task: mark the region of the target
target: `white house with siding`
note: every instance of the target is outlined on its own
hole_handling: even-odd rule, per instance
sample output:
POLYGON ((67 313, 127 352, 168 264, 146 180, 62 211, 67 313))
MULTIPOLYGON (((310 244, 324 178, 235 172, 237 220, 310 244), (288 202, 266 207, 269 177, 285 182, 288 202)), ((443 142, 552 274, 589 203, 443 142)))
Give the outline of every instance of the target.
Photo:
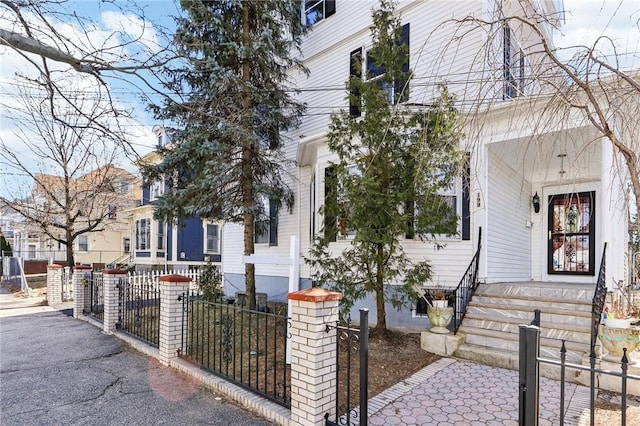
MULTIPOLYGON (((545 65, 535 51, 536 38, 521 25, 494 25, 487 31, 453 22, 469 16, 490 21, 505 15, 537 13, 561 19, 562 1, 519 1, 495 0, 441 1, 401 1, 397 9, 409 37, 409 67, 413 73, 407 102, 419 108, 435 97, 437 84, 445 82, 458 101, 458 107, 466 124, 462 148, 469 154, 469 167, 448 195, 455 198, 460 220, 459 235, 438 241, 444 248, 438 249, 436 243, 405 239, 403 248, 416 260, 427 258, 432 262, 435 281, 424 286, 442 285, 455 289, 477 250, 480 227, 483 239, 477 278, 482 283, 509 283, 516 286, 535 283, 556 283, 562 286, 595 286, 604 246, 607 242, 607 279, 624 280, 626 275, 627 215, 621 176, 617 176, 610 142, 601 139, 583 117, 573 116, 542 127, 540 123, 548 116, 546 99, 539 95, 540 86, 530 77, 545 65), (540 208, 533 205, 535 195, 540 208)), ((284 301, 289 288, 291 236, 296 236, 294 262, 300 262, 299 277, 295 285, 302 289, 311 285, 311 272, 304 262, 314 235, 320 231, 324 223, 319 211, 325 196, 325 169, 338 158, 327 147, 326 139, 331 113, 349 108, 345 86, 350 74, 350 59, 355 52, 365 53, 371 44, 370 33, 372 1, 305 1, 305 18, 313 25, 302 46, 302 54, 310 75, 298 74, 291 75, 308 110, 299 128, 287 133, 286 154, 296 162, 290 173, 290 184, 295 190, 296 199, 293 213, 278 212, 277 225, 270 230, 278 235, 256 245, 256 253, 268 260, 256 264, 256 290, 284 301)), ((228 294, 244 287, 241 225, 225 224, 222 233, 222 264, 228 294)), ((398 311, 388 308, 387 321, 390 327, 423 329, 428 322, 414 307, 398 311)), ((331 250, 337 251, 349 244, 347 239, 332 242, 331 250)), ((542 30, 551 42, 552 26, 545 26, 542 30)), ((372 299, 363 301, 362 306, 376 306, 372 299)), ((369 321, 376 322, 374 310, 369 321)))

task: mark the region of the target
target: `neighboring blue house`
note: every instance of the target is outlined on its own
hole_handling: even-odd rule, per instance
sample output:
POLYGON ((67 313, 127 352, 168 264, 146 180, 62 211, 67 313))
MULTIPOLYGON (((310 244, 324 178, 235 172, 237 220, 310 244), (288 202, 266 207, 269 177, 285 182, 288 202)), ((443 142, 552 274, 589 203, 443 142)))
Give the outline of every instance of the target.
MULTIPOLYGON (((221 227, 219 223, 204 221, 198 217, 191 217, 173 224, 169 224, 153 219, 154 201, 166 191, 166 180, 151 182, 144 182, 143 187, 141 205, 130 210, 132 265, 137 269, 180 269, 191 268, 211 262, 216 263, 221 263, 220 236, 221 227)), ((165 146, 171 143, 172 129, 156 126, 153 130, 157 137, 159 146, 165 146)), ((161 160, 161 155, 155 150, 143 157, 137 164, 158 164, 161 160)))

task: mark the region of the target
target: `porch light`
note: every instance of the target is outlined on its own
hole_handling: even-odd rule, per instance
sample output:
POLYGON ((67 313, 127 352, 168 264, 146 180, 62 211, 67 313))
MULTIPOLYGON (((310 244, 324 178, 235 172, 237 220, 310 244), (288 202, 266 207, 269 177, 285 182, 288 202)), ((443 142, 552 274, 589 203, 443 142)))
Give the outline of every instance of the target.
POLYGON ((534 208, 534 212, 537 213, 539 213, 540 209, 540 198, 536 191, 535 195, 532 198, 532 203, 534 208))

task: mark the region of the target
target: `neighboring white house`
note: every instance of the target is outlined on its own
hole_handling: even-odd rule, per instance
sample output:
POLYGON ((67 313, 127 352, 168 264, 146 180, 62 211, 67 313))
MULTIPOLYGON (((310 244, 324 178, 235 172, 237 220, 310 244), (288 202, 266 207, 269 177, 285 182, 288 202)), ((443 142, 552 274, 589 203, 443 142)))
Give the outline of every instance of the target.
MULTIPOLYGON (((482 247, 478 279, 484 283, 537 281, 571 283, 595 283, 605 242, 607 245, 607 272, 610 279, 625 280, 627 239, 626 206, 619 176, 615 176, 614 159, 609 141, 602 141, 581 116, 541 129, 539 123, 544 111, 545 99, 526 96, 538 93, 539 87, 529 76, 543 64, 534 51, 535 37, 520 26, 494 26, 492 34, 477 29, 453 44, 454 37, 462 34, 460 25, 450 21, 470 16, 488 20, 518 12, 520 7, 533 8, 544 16, 557 16, 562 9, 562 1, 401 1, 398 10, 409 37, 409 66, 414 74, 407 102, 417 107, 431 102, 438 84, 446 81, 450 92, 457 96, 460 112, 467 125, 462 146, 469 154, 468 176, 462 176, 448 195, 455 198, 460 220, 459 236, 441 241, 446 247, 438 250, 435 243, 407 239, 402 247, 416 260, 427 258, 433 263, 435 281, 454 288, 463 275, 478 245, 478 230, 482 227, 482 247), (537 194, 539 209, 532 202, 537 194)), ((256 264, 256 291, 268 293, 271 298, 285 299, 288 288, 289 266, 276 260, 290 257, 290 236, 299 237, 300 288, 311 286, 311 272, 303 260, 314 236, 324 226, 320 211, 325 195, 325 169, 338 158, 327 147, 326 138, 331 112, 349 108, 345 88, 354 54, 364 58, 370 45, 371 10, 377 1, 305 1, 312 29, 303 42, 302 55, 310 76, 300 73, 292 76, 301 92, 298 98, 308 105, 300 127, 288 133, 286 154, 296 162, 289 181, 296 195, 294 213, 279 212, 276 243, 256 244, 256 254, 269 256, 275 263, 256 264)), ((228 223, 223 230, 223 270, 226 280, 241 288, 244 282, 242 256, 242 226, 228 223)), ((422 327, 425 322, 409 309, 398 311, 387 309, 389 327, 422 327)), ((347 239, 333 243, 331 249, 337 252, 348 243, 347 239)), ((553 31, 550 25, 543 28, 549 38, 553 31)), ((373 299, 362 303, 375 306, 373 299)))

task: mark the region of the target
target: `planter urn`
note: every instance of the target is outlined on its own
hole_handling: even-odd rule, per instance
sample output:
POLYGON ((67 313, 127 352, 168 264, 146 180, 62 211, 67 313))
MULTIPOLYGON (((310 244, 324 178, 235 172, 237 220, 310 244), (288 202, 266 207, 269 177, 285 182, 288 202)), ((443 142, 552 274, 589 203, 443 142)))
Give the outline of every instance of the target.
POLYGON ((598 337, 609 356, 617 358, 618 361, 623 354, 623 349, 627 348, 627 355, 637 349, 640 344, 640 329, 636 327, 616 327, 607 325, 608 322, 600 326, 598 337))
POLYGON ((427 306, 427 315, 432 325, 432 327, 429 331, 433 333, 440 334, 447 334, 451 332, 446 328, 451 321, 453 314, 453 307, 427 306))

